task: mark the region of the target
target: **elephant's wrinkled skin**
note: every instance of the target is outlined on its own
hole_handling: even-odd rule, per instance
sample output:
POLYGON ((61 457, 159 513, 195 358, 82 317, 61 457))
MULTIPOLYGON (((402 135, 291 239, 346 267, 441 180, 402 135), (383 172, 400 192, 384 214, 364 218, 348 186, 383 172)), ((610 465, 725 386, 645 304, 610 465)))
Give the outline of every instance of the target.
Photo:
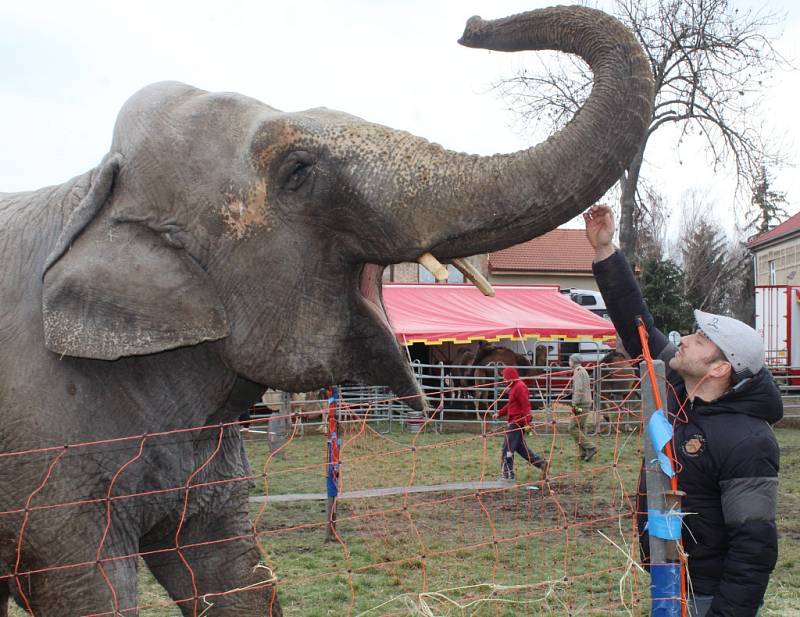
POLYGON ((153 435, 174 429, 231 421, 268 386, 297 392, 347 380, 389 385, 399 396, 418 393, 412 375, 386 321, 380 294, 381 267, 432 253, 442 261, 505 247, 540 234, 570 219, 603 194, 618 177, 637 148, 651 115, 651 75, 646 60, 631 34, 605 15, 585 8, 555 8, 490 22, 471 19, 462 44, 508 51, 553 48, 580 54, 595 70, 595 90, 580 113, 563 131, 528 152, 482 157, 454 153, 416 137, 323 108, 288 114, 238 94, 205 92, 179 83, 157 83, 132 96, 119 114, 110 151, 98 167, 57 187, 0 196, 0 413, 0 452, 57 446, 52 450, 3 458, 0 467, 0 572, 14 596, 40 616, 109 613, 137 606, 136 560, 124 556, 142 552, 148 566, 187 615, 277 615, 281 612, 247 518, 246 484, 218 482, 244 474, 241 446, 236 430, 153 435), (120 496, 206 482, 215 485, 124 500, 120 496), (134 435, 141 437, 113 443, 64 449, 59 446, 134 435), (269 584, 245 592, 223 593, 265 581, 269 584), (239 540, 207 546, 196 544, 231 537, 239 540), (42 508, 68 501, 71 507, 42 508))

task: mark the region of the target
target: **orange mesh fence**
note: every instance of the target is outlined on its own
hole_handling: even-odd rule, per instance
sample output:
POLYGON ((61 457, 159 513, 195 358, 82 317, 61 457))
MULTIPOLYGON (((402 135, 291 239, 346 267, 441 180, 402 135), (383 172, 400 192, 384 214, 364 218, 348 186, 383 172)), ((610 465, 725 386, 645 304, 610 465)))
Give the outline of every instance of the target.
MULTIPOLYGON (((626 615, 647 613, 647 585, 640 582, 635 519, 637 478, 641 462, 639 382, 629 362, 618 367, 631 382, 623 396, 600 396, 590 411, 572 410, 568 371, 562 389, 551 393, 547 407, 534 410, 534 423, 525 438, 531 450, 551 462, 547 477, 518 454, 515 459, 516 482, 501 480, 501 451, 508 426, 491 415, 503 401, 492 401, 479 427, 449 423, 439 432, 431 414, 419 426, 398 419, 378 425, 373 410, 388 401, 336 406, 341 442, 336 524, 331 542, 326 540, 326 435, 312 423, 321 413, 301 411, 251 420, 244 442, 253 471, 233 468, 209 476, 209 466, 234 440, 224 439, 227 432, 241 430, 239 422, 0 454, 0 466, 17 457, 38 470, 40 481, 13 508, 0 513, 16 522, 15 560, 0 577, 30 613, 37 614, 28 594, 44 581, 77 586, 83 576, 101 576, 109 588, 109 603, 85 615, 176 615, 175 601, 191 616, 214 614, 218 596, 264 592, 275 583, 284 615, 626 615), (201 593, 190 558, 193 549, 235 543, 255 538, 264 551, 257 583, 213 594, 201 593), (183 527, 195 507, 224 485, 248 490, 252 528, 248 534, 227 535, 223 526, 214 537, 197 538, 183 527), (27 533, 59 520, 86 521, 88 557, 72 560, 62 556, 48 564, 29 564, 26 558, 27 533), (174 512, 178 529, 158 543, 123 547, 107 541, 115 528, 140 509, 174 512), (142 564, 161 554, 177 557, 189 582, 185 596, 169 599, 142 564), (155 490, 138 490, 131 478, 146 473, 147 463, 172 461, 178 480, 155 490), (80 479, 89 462, 106 461, 104 470, 110 479, 99 494, 80 479), (138 593, 117 589, 118 566, 139 564, 138 593), (597 452, 587 463, 580 457, 590 447, 597 452)), ((54 547, 59 544, 58 528, 51 532, 54 547)))

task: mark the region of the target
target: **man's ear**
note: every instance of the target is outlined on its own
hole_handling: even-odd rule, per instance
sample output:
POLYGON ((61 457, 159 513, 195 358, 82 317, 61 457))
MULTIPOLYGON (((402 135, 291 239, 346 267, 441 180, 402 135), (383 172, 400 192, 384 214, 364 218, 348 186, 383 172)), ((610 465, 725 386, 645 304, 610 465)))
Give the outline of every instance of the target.
POLYGON ((718 360, 713 362, 709 369, 708 374, 713 377, 718 378, 722 378, 727 376, 731 376, 733 373, 732 365, 728 361, 724 360, 718 360))
POLYGON ((207 274, 185 251, 166 242, 161 235, 139 223, 115 223, 100 215, 105 204, 112 199, 119 160, 105 163, 96 174, 86 197, 68 221, 55 249, 47 261, 43 284, 43 310, 45 345, 55 353, 88 358, 112 360, 131 355, 144 355, 225 337, 229 331, 224 309, 207 274))

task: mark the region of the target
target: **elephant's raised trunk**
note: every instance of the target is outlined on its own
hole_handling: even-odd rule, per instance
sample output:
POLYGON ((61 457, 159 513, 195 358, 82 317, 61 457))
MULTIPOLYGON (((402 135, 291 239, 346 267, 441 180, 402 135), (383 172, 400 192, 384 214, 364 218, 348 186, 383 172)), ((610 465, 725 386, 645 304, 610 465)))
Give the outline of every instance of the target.
POLYGON ((618 180, 641 143, 651 119, 653 96, 652 76, 646 56, 631 32, 615 19, 599 11, 583 7, 554 7, 487 22, 475 16, 469 20, 460 43, 467 46, 506 51, 553 49, 578 54, 594 71, 594 87, 584 106, 564 129, 531 149, 511 154, 482 157, 450 152, 431 144, 404 143, 397 156, 413 159, 418 174, 421 165, 430 179, 426 191, 414 186, 412 196, 397 196, 405 202, 405 223, 437 258, 446 259, 495 250, 535 237, 573 218, 603 195, 618 180))

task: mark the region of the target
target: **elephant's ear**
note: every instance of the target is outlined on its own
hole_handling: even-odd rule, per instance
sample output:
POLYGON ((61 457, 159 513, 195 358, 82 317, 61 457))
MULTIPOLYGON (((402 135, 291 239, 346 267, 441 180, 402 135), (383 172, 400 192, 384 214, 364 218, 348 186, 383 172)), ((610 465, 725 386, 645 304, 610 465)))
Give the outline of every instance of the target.
POLYGON ((55 353, 95 359, 114 360, 124 356, 149 354, 226 337, 229 331, 224 309, 207 274, 183 249, 170 244, 159 234, 140 223, 115 223, 107 217, 97 216, 112 197, 119 160, 111 160, 104 163, 96 174, 85 198, 69 219, 53 253, 48 257, 43 283, 43 315, 46 347, 55 353))

